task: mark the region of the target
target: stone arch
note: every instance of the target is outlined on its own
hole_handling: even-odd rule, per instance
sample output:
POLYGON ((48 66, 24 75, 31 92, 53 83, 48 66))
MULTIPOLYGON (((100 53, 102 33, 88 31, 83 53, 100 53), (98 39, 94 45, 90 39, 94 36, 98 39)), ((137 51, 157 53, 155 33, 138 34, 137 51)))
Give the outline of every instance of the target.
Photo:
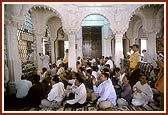
POLYGON ((131 23, 133 23, 132 21, 136 22, 133 24, 132 24, 133 28, 131 31, 135 33, 130 34, 128 33, 129 31, 130 26, 129 28, 128 26, 127 35, 130 39, 131 38, 132 38, 132 42, 136 42, 135 41, 138 37, 139 36, 138 33, 140 30, 141 28, 145 33, 145 30, 143 26, 143 25, 145 22, 145 17, 142 11, 140 10, 145 7, 145 5, 141 5, 143 6, 140 6, 133 11, 130 16, 129 27, 131 23))
POLYGON ((161 31, 162 27, 163 26, 165 26, 161 24, 165 22, 163 22, 164 20, 164 7, 161 7, 157 13, 156 16, 156 32, 159 33, 161 31))
POLYGON ((57 34, 56 34, 59 28, 62 27, 62 22, 60 18, 56 16, 49 16, 51 17, 47 18, 46 22, 47 20, 46 24, 49 26, 49 30, 51 34, 50 35, 52 36, 49 36, 53 38, 51 39, 56 39, 57 36, 58 38, 57 34), (55 27, 56 23, 58 25, 59 26, 55 27), (55 32, 54 33, 54 31, 55 31, 55 32))
MULTIPOLYGON (((80 22, 80 27, 78 31, 81 29, 81 25, 85 18, 91 15, 98 15, 102 17, 107 20, 107 22, 111 23, 110 22, 109 20, 111 20, 104 15, 105 14, 99 13, 89 13, 84 15, 83 15, 80 22)), ((112 32, 112 29, 111 29, 109 24, 109 28, 112 32)))
POLYGON ((145 18, 144 14, 139 10, 144 6, 142 6, 138 8, 133 12, 131 14, 130 19, 130 21, 132 17, 136 15, 137 16, 142 20, 142 24, 143 22, 144 24, 145 18))
POLYGON ((101 13, 89 13, 85 15, 84 15, 81 21, 81 24, 83 20, 87 17, 91 15, 99 15, 103 17, 109 22, 110 22, 108 18, 104 15, 101 13))
POLYGON ((146 6, 147 5, 143 5, 141 6, 140 6, 131 13, 130 18, 130 20, 132 16, 135 15, 139 16, 143 21, 145 18, 143 14, 140 10, 146 6))
POLYGON ((159 22, 161 22, 162 18, 164 18, 164 14, 163 16, 164 12, 164 7, 161 7, 156 15, 157 20, 158 19, 156 23, 159 22), (160 20, 159 21, 159 19, 160 19, 160 20))
MULTIPOLYGON (((87 52, 85 48, 84 48, 83 52, 83 56, 86 56, 87 53, 91 55, 91 54, 98 57, 101 55, 105 55, 107 56, 111 55, 111 48, 110 39, 107 38, 109 38, 109 34, 111 34, 110 31, 111 33, 110 27, 109 20, 105 17, 106 16, 100 13, 89 13, 85 15, 84 15, 80 24, 81 29, 83 25, 84 26, 96 26, 97 25, 102 26, 101 29, 102 30, 101 33, 101 37, 98 37, 98 39, 96 43, 100 45, 99 46, 100 50, 98 50, 96 49, 97 54, 95 54, 92 52, 87 52), (107 48, 106 46, 108 45, 104 46, 102 43, 106 43, 104 42, 108 43, 106 42, 109 41, 108 44, 109 42, 110 46, 107 48), (89 21, 90 18, 92 21, 96 21, 96 22, 93 23, 89 21), (88 19, 89 23, 85 22, 87 23, 83 22, 88 20, 86 19, 88 19), (104 52, 108 50, 105 49, 109 49, 109 51, 108 52, 104 52), (98 21, 97 23, 97 20, 99 21, 100 19, 100 24, 98 21), (94 18, 95 15, 96 18, 94 18), (100 54, 99 56, 97 55, 100 54), (92 17, 93 16, 93 19, 92 17)), ((98 46, 93 43, 95 43, 94 39, 90 40, 93 42, 89 43, 93 45, 91 46, 94 47, 94 48, 98 46)), ((83 42, 80 44, 85 46, 88 43, 83 42)), ((99 27, 98 31, 101 32, 99 31, 100 29, 99 27)), ((94 28, 96 27, 92 27, 94 28)), ((93 36, 92 38, 94 38, 93 36)))
MULTIPOLYGON (((37 13, 37 17, 38 17, 38 13, 39 11, 41 15, 39 15, 43 17, 44 15, 44 19, 41 20, 41 22, 40 24, 39 22, 37 26, 35 23, 32 25, 37 27, 34 27, 35 30, 35 28, 39 28, 41 27, 43 29, 39 29, 33 32, 38 32, 33 34, 35 34, 35 37, 37 41, 36 42, 41 40, 37 40, 38 39, 40 39, 44 37, 45 35, 46 28, 45 27, 48 23, 50 19, 53 19, 51 18, 56 17, 60 19, 61 24, 63 24, 61 20, 62 20, 62 16, 58 10, 53 6, 54 7, 47 6, 49 5, 34 4, 32 5, 24 5, 25 9, 25 10, 23 11, 25 15, 27 12, 31 12, 35 11, 35 15, 34 16, 36 16, 37 13)), ((41 50, 39 47, 37 49, 39 50, 36 52, 41 52, 41 50)), ((36 18, 34 19, 37 21, 40 19, 38 18, 34 17, 36 18)), ((38 63, 38 67, 40 65, 39 61, 38 63)), ((52 57, 54 56, 52 55, 51 55, 52 57)), ((55 31, 57 31, 56 29, 55 31)), ((52 59, 54 59, 53 57, 52 59)), ((50 51, 50 48, 49 49, 50 51)))
POLYGON ((46 21, 45 19, 45 24, 47 24, 48 20, 53 17, 55 16, 60 18, 60 19, 62 23, 63 26, 64 24, 62 18, 63 20, 62 16, 63 17, 59 11, 54 8, 50 6, 41 4, 37 5, 38 4, 34 4, 32 5, 25 5, 24 8, 26 10, 22 11, 24 12, 24 14, 30 11, 31 13, 34 7, 34 9, 38 8, 42 8, 50 11, 52 12, 48 15, 47 16, 46 21))
POLYGON ((143 23, 141 17, 137 16, 138 15, 133 15, 131 18, 130 22, 129 20, 129 26, 127 31, 127 35, 130 41, 132 38, 133 41, 131 42, 135 42, 135 41, 138 37, 138 33, 140 28, 143 29, 143 25, 142 27, 143 23))
POLYGON ((140 19, 136 20, 135 26, 134 24, 134 29, 132 30, 136 33, 134 35, 135 39, 138 39, 139 35, 139 32, 142 31, 143 31, 143 24, 142 19, 138 16, 136 16, 140 19))
POLYGON ((140 13, 138 12, 141 12, 142 16, 142 20, 143 26, 144 24, 143 30, 149 33, 153 32, 155 33, 159 31, 160 31, 161 27, 161 22, 164 16, 163 13, 164 15, 163 11, 164 13, 164 7, 161 7, 164 5, 160 4, 149 4, 147 5, 142 5, 144 6, 140 8, 142 9, 135 14, 139 15, 140 13), (150 26, 149 27, 149 22, 153 24, 150 26), (146 10, 147 9, 149 10, 146 10), (144 17, 146 18, 143 18, 144 17))
MULTIPOLYGON (((59 11, 49 6, 45 5, 35 5, 37 4, 30 6, 29 9, 31 12, 32 8, 36 8, 34 9, 39 8, 43 8, 52 12, 48 15, 47 15, 45 23, 47 24, 47 22, 50 18, 55 17, 55 16, 60 18, 61 20, 61 22, 62 20, 63 22, 62 17, 63 17, 59 11)), ((65 24, 62 22, 63 26, 65 24)))
POLYGON ((61 20, 62 18, 61 12, 60 14, 59 11, 58 11, 54 8, 50 7, 52 6, 44 5, 32 5, 32 7, 31 5, 29 9, 32 10, 32 8, 42 8, 47 9, 55 14, 57 15, 55 16, 58 16, 61 20))

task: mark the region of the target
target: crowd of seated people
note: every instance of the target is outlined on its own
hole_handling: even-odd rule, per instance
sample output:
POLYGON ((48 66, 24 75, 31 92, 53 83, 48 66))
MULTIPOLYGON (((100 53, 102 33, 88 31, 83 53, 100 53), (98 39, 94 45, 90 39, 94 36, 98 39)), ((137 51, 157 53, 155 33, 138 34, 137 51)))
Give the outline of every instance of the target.
MULTIPOLYGON (((59 66, 55 64, 48 70, 45 68, 43 68, 41 74, 38 73, 31 76, 31 81, 32 85, 27 86, 29 89, 24 97, 27 105, 33 107, 37 107, 44 108, 48 107, 53 109, 57 109, 62 106, 67 107, 78 107, 88 102, 92 104, 98 109, 103 110, 108 108, 124 106, 131 104, 135 106, 143 106, 153 101, 153 94, 152 89, 148 83, 148 77, 142 74, 136 75, 141 77, 133 84, 130 84, 129 81, 130 73, 126 73, 125 68, 123 67, 116 67, 110 57, 102 58, 100 59, 96 58, 92 58, 88 59, 85 57, 83 59, 77 58, 81 61, 77 63, 77 71, 74 71, 70 68, 64 68, 64 64, 60 63, 59 66)), ((20 87, 24 87, 25 83, 20 87)))

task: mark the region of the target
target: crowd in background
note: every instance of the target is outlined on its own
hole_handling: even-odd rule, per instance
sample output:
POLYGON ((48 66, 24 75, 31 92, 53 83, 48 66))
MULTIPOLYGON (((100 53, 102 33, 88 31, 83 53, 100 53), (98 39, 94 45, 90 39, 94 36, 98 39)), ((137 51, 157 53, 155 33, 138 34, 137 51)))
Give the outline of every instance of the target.
POLYGON ((56 62, 57 63, 49 64, 49 54, 47 54, 40 59, 43 61, 42 69, 40 72, 38 71, 30 75, 22 75, 20 81, 16 85, 16 95, 17 101, 24 105, 34 107, 57 109, 62 106, 67 107, 78 107, 83 105, 87 103, 93 104, 97 109, 102 109, 102 110, 113 107, 127 106, 128 104, 132 104, 135 106, 144 106, 149 103, 154 101, 155 95, 159 95, 162 98, 157 101, 161 105, 157 105, 163 110, 164 106, 164 56, 163 46, 158 53, 158 57, 155 61, 157 62, 158 67, 152 70, 154 78, 152 81, 154 85, 152 85, 150 77, 146 75, 142 72, 140 72, 139 67, 140 63, 152 63, 151 58, 148 54, 146 50, 143 50, 143 58, 139 51, 139 46, 135 44, 130 47, 127 58, 130 62, 128 71, 125 66, 118 67, 117 68, 111 56, 107 57, 102 56, 101 58, 91 57, 85 57, 81 58, 79 55, 77 58, 76 67, 77 71, 73 71, 72 68, 68 67, 68 50, 66 51, 66 55, 64 59, 58 58, 56 62))

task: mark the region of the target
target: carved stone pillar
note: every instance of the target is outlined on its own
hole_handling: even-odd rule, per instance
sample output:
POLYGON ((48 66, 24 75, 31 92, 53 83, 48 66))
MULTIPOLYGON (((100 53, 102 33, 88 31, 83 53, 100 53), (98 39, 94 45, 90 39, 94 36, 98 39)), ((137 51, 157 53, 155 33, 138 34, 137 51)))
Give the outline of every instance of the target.
POLYGON ((15 83, 21 79, 22 71, 21 65, 21 61, 19 56, 18 47, 17 32, 17 25, 14 24, 17 22, 13 22, 9 24, 6 24, 6 30, 5 32, 7 41, 7 45, 8 61, 9 77, 9 93, 15 93, 15 83))
POLYGON ((106 57, 112 56, 111 45, 111 39, 109 37, 108 39, 104 39, 104 43, 103 46, 104 44, 103 48, 104 52, 103 50, 104 54, 102 54, 106 57))
MULTIPOLYGON (((156 49, 156 35, 153 31, 152 33, 147 33, 148 38, 147 43, 147 50, 148 54, 152 57, 150 58, 155 58, 155 60, 157 56, 156 49)), ((153 61, 152 63, 155 68, 157 66, 155 62, 153 61)))
POLYGON ((121 33, 117 33, 115 36, 115 54, 114 61, 117 67, 120 67, 120 59, 122 58, 123 59, 124 58, 123 53, 123 40, 122 42, 123 34, 121 33))
POLYGON ((77 47, 76 51, 77 49, 77 56, 80 56, 82 58, 83 57, 82 46, 82 39, 77 39, 76 41, 77 47))
POLYGON ((83 57, 82 46, 82 28, 77 35, 76 41, 77 47, 76 51, 77 49, 77 56, 80 56, 82 58, 83 57))
POLYGON ((45 12, 40 12, 40 10, 36 10, 36 8, 34 8, 31 13, 32 15, 32 20, 34 32, 36 40, 36 46, 37 50, 36 48, 37 56, 37 67, 38 71, 41 71, 42 67, 42 60, 40 60, 40 58, 39 53, 43 54, 42 51, 42 38, 45 34, 46 28, 46 23, 44 23, 46 18, 43 16, 45 12))
POLYGON ((55 43, 54 45, 54 39, 52 39, 50 40, 51 44, 51 58, 52 64, 56 62, 55 59, 55 57, 54 47, 55 43))
POLYGON ((42 70, 42 60, 40 58, 39 54, 40 52, 42 56, 43 52, 42 54, 42 34, 36 33, 35 34, 36 42, 36 46, 37 50, 36 48, 37 56, 37 70, 40 71, 42 70))
POLYGON ((71 67, 75 72, 76 70, 76 59, 77 61, 76 57, 77 59, 76 52, 76 45, 75 47, 76 43, 76 37, 75 33, 72 32, 68 34, 69 44, 69 49, 68 62, 68 67, 71 67))

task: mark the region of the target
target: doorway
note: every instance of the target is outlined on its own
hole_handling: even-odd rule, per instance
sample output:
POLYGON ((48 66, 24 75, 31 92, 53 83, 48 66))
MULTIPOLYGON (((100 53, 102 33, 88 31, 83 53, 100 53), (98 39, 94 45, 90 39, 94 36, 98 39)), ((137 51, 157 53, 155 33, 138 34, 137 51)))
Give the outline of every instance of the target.
POLYGON ((82 46, 83 56, 86 57, 91 57, 91 56, 100 58, 102 55, 102 27, 100 26, 85 26, 83 27, 82 28, 82 46))

